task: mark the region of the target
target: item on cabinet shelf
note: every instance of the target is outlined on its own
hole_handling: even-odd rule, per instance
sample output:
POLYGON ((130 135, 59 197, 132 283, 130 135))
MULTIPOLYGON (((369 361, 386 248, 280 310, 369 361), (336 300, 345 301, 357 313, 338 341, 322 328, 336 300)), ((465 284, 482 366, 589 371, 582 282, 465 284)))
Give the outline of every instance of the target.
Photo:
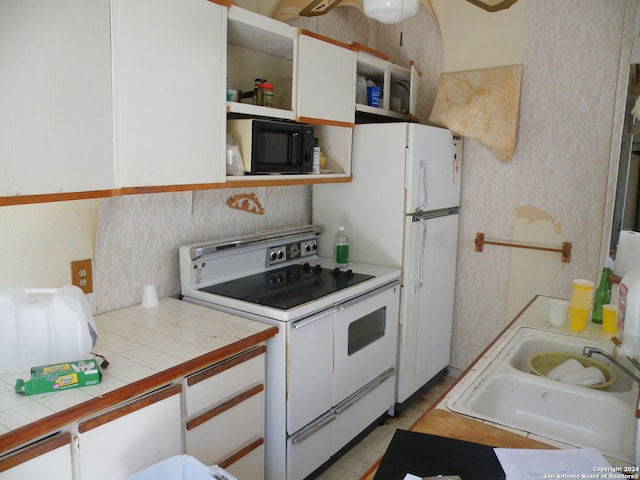
POLYGON ((605 333, 617 333, 617 305, 607 304, 602 306, 603 316, 602 331, 605 333))
POLYGON ((314 139, 313 155, 312 168, 312 173, 317 174, 321 173, 320 172, 320 147, 318 146, 319 142, 318 138, 316 136, 314 139))
POLYGON ((239 102, 241 97, 241 93, 240 90, 235 89, 227 88, 227 101, 235 102, 239 102))
POLYGON ((0 336, 0 370, 10 373, 27 371, 31 365, 63 362, 70 358, 82 358, 88 356, 97 339, 97 331, 88 301, 81 289, 75 286, 68 285, 58 289, 42 289, 12 287, 0 288, 0 328, 4 334, 0 336))
POLYGON ((146 308, 150 308, 157 307, 159 303, 157 292, 154 283, 144 283, 141 303, 142 307, 146 308))
POLYGON ((363 75, 358 75, 356 82, 356 104, 367 105, 367 78, 363 75))
POLYGON ((380 107, 380 101, 381 91, 380 87, 374 86, 367 86, 367 102, 369 106, 374 107, 380 107))
POLYGON ((308 173, 312 171, 314 133, 314 129, 312 125, 298 123, 255 119, 235 119, 227 121, 227 131, 233 135, 240 148, 246 173, 256 174, 287 173, 308 173))
POLYGON ((258 88, 260 84, 268 82, 267 81, 267 79, 263 78, 255 78, 254 81, 254 86, 252 98, 252 103, 255 105, 260 105, 260 104, 257 97, 258 93, 258 88))
POLYGON ((348 236, 345 231, 345 227, 339 226, 337 232, 334 237, 334 255, 335 263, 337 268, 347 268, 349 265, 349 240, 348 236))
POLYGON ((390 90, 391 98, 391 102, 390 109, 397 112, 402 113, 409 113, 409 107, 410 89, 407 81, 403 80, 397 80, 392 83, 390 90))
POLYGON ((262 83, 258 85, 257 96, 257 104, 261 106, 269 107, 273 107, 273 84, 269 83, 262 83))
POLYGON ((566 320, 567 315, 570 302, 566 300, 556 299, 550 299, 549 302, 549 323, 554 326, 563 326, 566 320))
POLYGON ((39 366, 31 368, 31 377, 28 381, 18 378, 15 385, 15 392, 29 395, 53 392, 79 387, 99 384, 101 380, 101 373, 95 360, 91 359, 77 361, 39 366))
POLYGON ((602 324, 603 318, 603 312, 602 308, 604 304, 609 304, 611 300, 611 287, 610 278, 611 270, 606 267, 603 270, 599 286, 595 293, 592 320, 595 323, 602 324))
POLYGON ((232 133, 227 133, 226 150, 226 174, 234 176, 244 175, 245 171, 242 157, 239 146, 236 143, 232 133))
POLYGON ((320 173, 323 173, 323 171, 325 168, 327 160, 327 158, 322 148, 320 148, 320 173))

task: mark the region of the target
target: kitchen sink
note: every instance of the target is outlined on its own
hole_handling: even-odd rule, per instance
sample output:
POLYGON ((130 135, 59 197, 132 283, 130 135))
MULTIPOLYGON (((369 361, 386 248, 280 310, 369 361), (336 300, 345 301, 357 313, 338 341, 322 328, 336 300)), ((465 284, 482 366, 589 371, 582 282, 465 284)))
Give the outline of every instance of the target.
MULTIPOLYGON (((527 359, 535 353, 555 351, 581 354, 583 345, 590 345, 610 352, 613 345, 572 336, 528 327, 520 327, 506 343, 480 365, 478 370, 452 394, 446 405, 452 411, 513 429, 529 432, 544 438, 575 447, 594 447, 607 457, 635 465, 636 429, 635 410, 639 390, 629 377, 615 367, 617 379, 606 392, 581 386, 563 383, 529 373, 527 359)), ((603 358, 593 358, 603 364, 607 361, 603 358)))

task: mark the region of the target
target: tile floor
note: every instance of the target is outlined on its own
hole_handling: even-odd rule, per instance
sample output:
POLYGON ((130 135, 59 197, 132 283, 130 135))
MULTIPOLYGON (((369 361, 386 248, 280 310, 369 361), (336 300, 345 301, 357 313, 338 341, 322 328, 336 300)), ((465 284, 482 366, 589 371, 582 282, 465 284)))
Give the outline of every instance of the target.
POLYGON ((317 480, 357 480, 384 454, 396 428, 407 429, 416 422, 421 415, 432 405, 451 384, 455 379, 452 375, 447 375, 436 385, 423 396, 398 416, 388 418, 385 424, 378 427, 356 445, 319 476, 317 480))

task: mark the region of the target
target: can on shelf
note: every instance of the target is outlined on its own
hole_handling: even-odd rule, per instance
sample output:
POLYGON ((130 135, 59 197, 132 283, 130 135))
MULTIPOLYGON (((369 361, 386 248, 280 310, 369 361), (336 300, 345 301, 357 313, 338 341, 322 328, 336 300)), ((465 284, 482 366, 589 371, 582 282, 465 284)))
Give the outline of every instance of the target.
POLYGON ((269 107, 273 107, 273 84, 267 82, 258 84, 257 97, 257 105, 269 107))

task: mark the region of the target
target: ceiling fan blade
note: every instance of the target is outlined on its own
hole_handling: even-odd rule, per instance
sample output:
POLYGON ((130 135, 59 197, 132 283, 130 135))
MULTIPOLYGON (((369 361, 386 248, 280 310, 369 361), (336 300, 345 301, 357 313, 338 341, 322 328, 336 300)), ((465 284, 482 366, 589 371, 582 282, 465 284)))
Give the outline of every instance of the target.
POLYGON ((312 0, 307 6, 300 10, 299 15, 302 16, 315 16, 324 15, 334 7, 339 4, 343 0, 312 0))

